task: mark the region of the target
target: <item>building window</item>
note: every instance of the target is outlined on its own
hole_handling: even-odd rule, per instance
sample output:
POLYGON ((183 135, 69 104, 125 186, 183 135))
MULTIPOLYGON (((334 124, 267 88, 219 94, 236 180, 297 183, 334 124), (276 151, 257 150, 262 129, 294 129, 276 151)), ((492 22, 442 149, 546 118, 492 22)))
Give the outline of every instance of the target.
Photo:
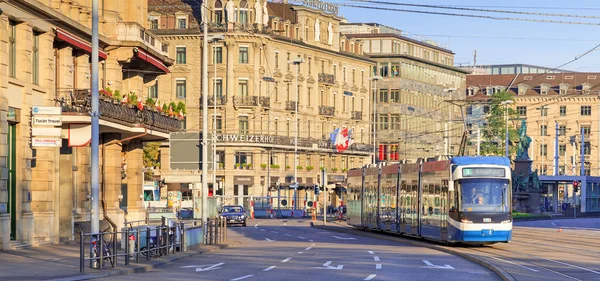
POLYGON ((186 29, 186 25, 187 21, 186 18, 178 18, 177 21, 177 25, 179 29, 186 29))
POLYGON ((158 19, 156 18, 151 18, 149 24, 150 25, 150 29, 158 29, 158 19))
POLYGON ((380 126, 379 126, 381 130, 388 130, 389 126, 388 125, 388 117, 386 116, 380 116, 379 118, 380 126))
POLYGON ((311 76, 312 74, 312 60, 309 56, 307 64, 308 68, 308 75, 311 76))
POLYGON ((547 116, 548 114, 548 108, 546 107, 541 107, 540 109, 540 113, 541 115, 539 116, 547 116))
POLYGON ((185 99, 186 97, 186 80, 176 80, 176 98, 181 99, 185 99))
POLYGON ((590 142, 585 142, 584 145, 584 155, 590 155, 591 153, 591 147, 590 142))
POLYGON ((218 25, 220 25, 223 21, 223 9, 222 3, 220 0, 216 0, 215 2, 214 9, 214 22, 218 25))
POLYGON ((398 90, 391 90, 390 95, 390 103, 399 103, 400 101, 400 91, 398 90))
POLYGON ((220 79, 215 79, 214 84, 214 93, 217 98, 221 98, 223 95, 223 84, 222 79, 218 78, 220 79))
POLYGON ((32 52, 33 50, 32 57, 32 83, 37 84, 39 84, 39 35, 38 33, 34 33, 33 42, 33 47, 32 52))
POLYGON ((186 64, 186 47, 176 47, 176 63, 179 64, 186 64))
POLYGON ((562 157, 566 156, 566 145, 562 144, 564 145, 559 145, 559 156, 563 156, 562 157))
POLYGON ((337 66, 335 65, 333 65, 333 75, 334 81, 336 81, 337 73, 337 66))
POLYGON ((222 47, 220 46, 216 47, 215 48, 215 52, 214 57, 215 55, 214 62, 214 63, 219 64, 223 63, 222 62, 222 47))
POLYGON ((242 0, 241 2, 240 0, 239 11, 239 19, 238 21, 241 26, 245 27, 247 26, 249 21, 248 12, 247 2, 246 0, 242 0))
POLYGON ((307 89, 307 106, 310 107, 311 105, 312 93, 312 89, 313 88, 309 87, 307 89))
POLYGON ((387 89, 383 89, 379 91, 379 103, 388 103, 388 91, 387 89))
POLYGON ((560 116, 566 116, 566 106, 560 106, 560 116))
POLYGON ((354 68, 352 71, 352 83, 355 84, 356 84, 356 80, 354 79, 356 79, 355 75, 356 77, 356 72, 354 68))
POLYGON ((16 41, 16 23, 12 21, 9 21, 9 76, 15 78, 16 76, 16 58, 17 54, 16 41))
POLYGON ((343 67, 342 74, 343 77, 342 78, 344 83, 346 83, 346 67, 343 67))
POLYGON ((238 85, 238 96, 243 97, 247 97, 248 95, 248 80, 239 80, 238 85))
POLYGON ((582 130, 585 137, 589 138, 591 133, 591 126, 581 126, 581 130, 582 130))
POLYGON ((252 164, 252 153, 246 152, 236 152, 235 155, 235 166, 238 167, 239 167, 245 164, 248 165, 248 164, 252 164))
POLYGON ((239 134, 245 135, 249 133, 249 125, 248 116, 240 116, 239 119, 239 134))
POLYGON ((473 106, 468 106, 466 109, 466 114, 468 115, 472 115, 473 113, 473 106))
POLYGON ((540 145, 540 156, 547 156, 547 144, 542 144, 544 145, 540 145))
MULTIPOLYGON (((291 59, 291 54, 289 51, 287 54, 287 61, 290 61, 291 59)), ((289 72, 291 69, 291 64, 287 63, 287 71, 289 72)))
POLYGON ((239 63, 242 64, 247 64, 249 63, 248 52, 248 47, 240 47, 239 50, 239 63))
POLYGON ((148 87, 148 98, 155 99, 159 98, 158 97, 158 82, 157 82, 152 86, 148 87))
POLYGON ((278 69, 279 67, 279 52, 275 52, 275 69, 278 69))
POLYGON ((280 82, 275 82, 274 89, 272 94, 274 95, 276 103, 277 102, 279 101, 278 87, 279 89, 278 84, 280 82))
POLYGON ((180 126, 180 127, 182 130, 186 130, 187 128, 187 117, 183 117, 185 118, 181 121, 180 126))
POLYGON ((591 116, 591 106, 581 106, 581 116, 591 116))
POLYGON ((559 125, 559 136, 565 136, 566 134, 566 125, 559 125))
POLYGON ((525 106, 517 106, 516 109, 519 116, 526 116, 527 114, 527 107, 525 106))
POLYGON ((216 133, 223 133, 222 131, 223 125, 223 121, 222 116, 216 116, 216 129, 215 127, 216 133))
POLYGON ((388 77, 388 66, 386 65, 382 65, 380 68, 380 76, 383 77, 388 77))
POLYGON ((547 136, 547 125, 541 125, 540 128, 540 132, 541 136, 547 136))
POLYGON ((392 114, 390 119, 391 129, 394 130, 399 130, 400 128, 400 116, 397 114, 392 114))

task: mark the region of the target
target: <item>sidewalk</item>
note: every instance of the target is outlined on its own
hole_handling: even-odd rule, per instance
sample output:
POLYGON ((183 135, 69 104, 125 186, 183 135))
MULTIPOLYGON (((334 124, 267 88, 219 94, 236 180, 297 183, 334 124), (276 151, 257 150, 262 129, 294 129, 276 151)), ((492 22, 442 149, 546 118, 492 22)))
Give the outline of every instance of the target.
POLYGON ((131 259, 129 267, 124 265, 124 257, 119 257, 118 266, 114 268, 108 267, 103 270, 91 269, 88 262, 84 273, 79 273, 79 244, 75 243, 71 243, 55 245, 45 245, 37 247, 32 247, 15 250, 0 252, 0 280, 84 280, 109 276, 129 274, 130 273, 147 272, 154 268, 165 266, 175 261, 198 254, 209 252, 229 247, 238 243, 236 242, 230 242, 219 245, 203 245, 200 249, 192 250, 158 258, 153 258, 147 261, 140 256, 140 263, 134 263, 135 259, 131 259))

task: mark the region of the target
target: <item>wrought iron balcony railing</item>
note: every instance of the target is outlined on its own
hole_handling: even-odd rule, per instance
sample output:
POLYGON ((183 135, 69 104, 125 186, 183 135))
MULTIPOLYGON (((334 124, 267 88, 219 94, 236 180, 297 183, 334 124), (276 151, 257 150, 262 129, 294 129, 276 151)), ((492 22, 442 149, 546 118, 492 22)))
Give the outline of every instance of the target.
POLYGON ((319 106, 319 115, 330 116, 334 116, 335 111, 335 107, 331 106, 319 106))
POLYGON ((362 120, 362 111, 352 111, 351 114, 351 119, 354 120, 362 120))
MULTIPOLYGON (((226 104, 227 102, 227 96, 225 95, 221 96, 216 97, 216 105, 218 106, 222 106, 226 104)), ((215 98, 211 96, 210 96, 207 101, 209 106, 214 106, 215 104, 215 98)))
POLYGON ((255 96, 234 96, 233 98, 233 102, 234 106, 238 107, 243 106, 247 106, 254 107, 259 105, 259 97, 255 96))
POLYGON ((335 84, 335 76, 331 74, 321 73, 319 73, 318 76, 318 82, 320 83, 332 85, 335 84))
POLYGON ((296 111, 297 109, 297 105, 299 104, 295 101, 286 101, 286 108, 284 108, 288 111, 296 111))

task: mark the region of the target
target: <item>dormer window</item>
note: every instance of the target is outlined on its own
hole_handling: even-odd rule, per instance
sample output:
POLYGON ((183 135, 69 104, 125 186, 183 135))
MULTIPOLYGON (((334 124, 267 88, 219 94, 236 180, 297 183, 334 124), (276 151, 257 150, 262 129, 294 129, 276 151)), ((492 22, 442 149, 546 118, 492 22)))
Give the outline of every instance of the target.
POLYGON ((159 27, 159 22, 158 17, 150 16, 149 17, 149 29, 158 29, 159 27))
POLYGON ((177 17, 177 28, 180 29, 186 29, 187 25, 187 18, 185 17, 177 17))
POLYGON ((540 85, 540 94, 543 95, 547 95, 549 91, 550 87, 548 84, 544 84, 540 85))
POLYGON ((484 94, 488 95, 492 95, 493 93, 493 88, 488 86, 487 88, 486 86, 486 93, 484 94))
POLYGON ((518 95, 525 95, 529 87, 528 85, 524 84, 520 84, 518 87, 518 95))
POLYGON ((583 83, 582 86, 582 92, 585 96, 586 95, 590 94, 591 88, 591 84, 587 83, 583 83))
POLYGON ((565 83, 561 83, 559 86, 559 94, 562 95, 566 95, 570 86, 570 85, 565 83))
POLYGON ((474 89, 471 87, 470 86, 467 90, 467 96, 473 96, 474 94, 474 89))

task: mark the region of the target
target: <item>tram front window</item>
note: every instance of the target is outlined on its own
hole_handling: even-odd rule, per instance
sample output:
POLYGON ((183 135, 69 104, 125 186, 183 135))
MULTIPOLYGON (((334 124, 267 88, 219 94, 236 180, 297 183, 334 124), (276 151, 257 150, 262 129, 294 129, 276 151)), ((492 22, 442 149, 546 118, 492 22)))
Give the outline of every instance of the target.
POLYGON ((504 212, 509 212, 508 191, 508 180, 504 179, 474 178, 469 179, 462 179, 457 181, 458 189, 460 193, 461 203, 460 209, 464 212, 506 213, 504 212))

